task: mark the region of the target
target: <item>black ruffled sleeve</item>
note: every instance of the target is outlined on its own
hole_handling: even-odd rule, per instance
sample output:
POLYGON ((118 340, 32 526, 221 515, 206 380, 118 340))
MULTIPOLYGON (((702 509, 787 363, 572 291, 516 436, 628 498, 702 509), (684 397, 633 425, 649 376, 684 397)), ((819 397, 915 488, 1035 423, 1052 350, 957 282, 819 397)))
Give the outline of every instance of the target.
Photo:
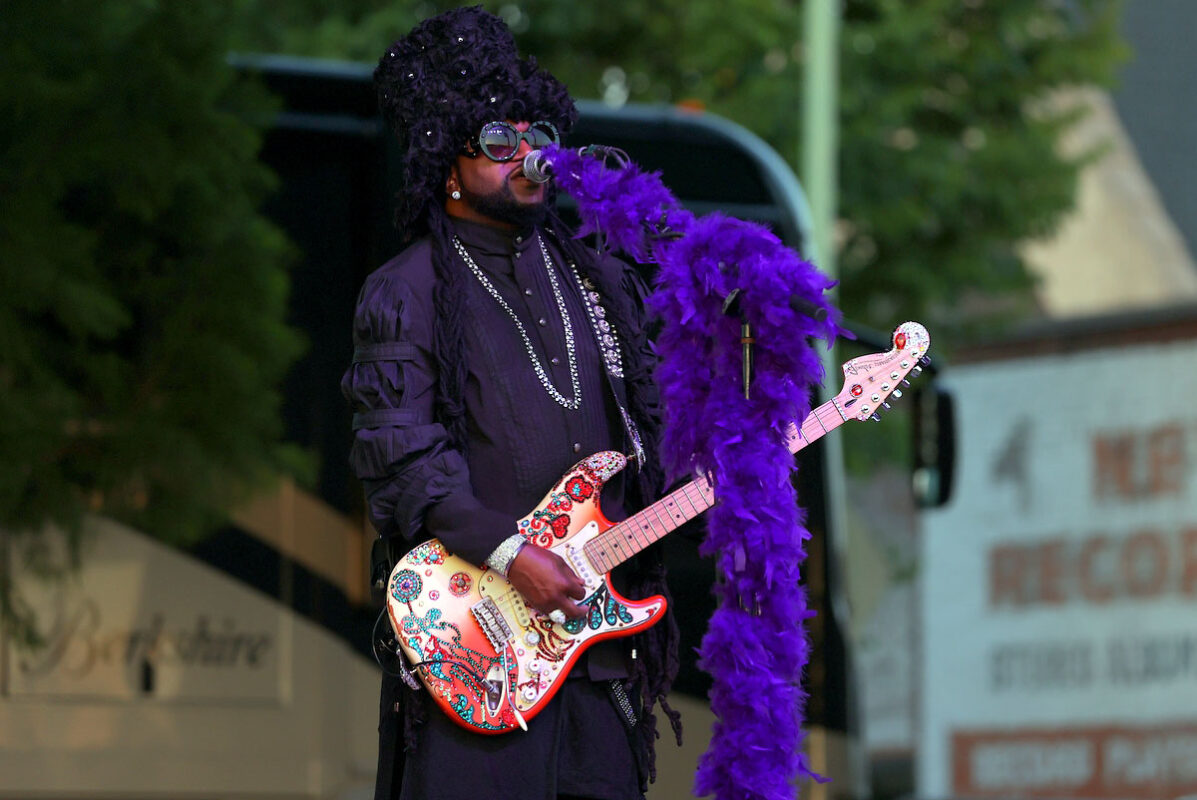
POLYGON ((418 266, 423 248, 415 247, 367 278, 358 300, 353 326, 354 359, 341 381, 342 392, 353 409, 354 440, 350 454, 350 466, 365 488, 367 512, 378 533, 385 538, 400 537, 408 547, 428 537, 438 537, 450 551, 478 565, 505 539, 516 531, 516 519, 484 507, 474 498, 465 457, 451 446, 444 427, 435 421, 434 404, 436 373, 433 345, 433 314, 431 277, 415 267, 405 274, 403 264, 418 266))

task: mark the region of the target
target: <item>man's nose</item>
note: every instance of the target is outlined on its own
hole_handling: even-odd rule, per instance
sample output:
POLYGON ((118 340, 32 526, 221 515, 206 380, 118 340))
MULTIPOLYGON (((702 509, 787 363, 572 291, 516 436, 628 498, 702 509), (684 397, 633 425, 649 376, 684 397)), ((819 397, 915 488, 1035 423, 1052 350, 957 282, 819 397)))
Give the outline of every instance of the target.
MULTIPOLYGON (((517 150, 516 157, 521 157, 532 151, 534 148, 526 136, 521 136, 517 150)), ((526 129, 520 132, 526 132, 526 129)))

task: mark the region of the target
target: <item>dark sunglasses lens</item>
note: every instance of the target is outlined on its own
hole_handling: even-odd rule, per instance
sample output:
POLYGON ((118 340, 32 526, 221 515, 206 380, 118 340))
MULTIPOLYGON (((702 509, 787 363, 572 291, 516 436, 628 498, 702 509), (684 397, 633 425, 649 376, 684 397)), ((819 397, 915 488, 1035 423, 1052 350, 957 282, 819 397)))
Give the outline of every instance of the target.
POLYGON ((518 149, 518 132, 510 126, 502 123, 490 123, 483 128, 479 138, 480 147, 486 155, 492 159, 501 161, 510 159, 518 149))
POLYGON ((534 148, 540 148, 557 143, 558 139, 556 131, 549 123, 537 122, 532 125, 525 135, 534 148))

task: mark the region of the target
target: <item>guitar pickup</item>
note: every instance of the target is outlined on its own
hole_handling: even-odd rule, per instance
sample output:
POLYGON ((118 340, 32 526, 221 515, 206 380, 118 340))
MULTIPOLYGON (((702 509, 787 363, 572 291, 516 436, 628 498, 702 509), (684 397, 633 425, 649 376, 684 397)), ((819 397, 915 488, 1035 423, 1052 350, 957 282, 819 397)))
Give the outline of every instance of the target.
POLYGON ((497 654, 501 653, 507 643, 512 642, 515 638, 512 630, 493 600, 489 597, 482 600, 470 608, 472 614, 497 654))

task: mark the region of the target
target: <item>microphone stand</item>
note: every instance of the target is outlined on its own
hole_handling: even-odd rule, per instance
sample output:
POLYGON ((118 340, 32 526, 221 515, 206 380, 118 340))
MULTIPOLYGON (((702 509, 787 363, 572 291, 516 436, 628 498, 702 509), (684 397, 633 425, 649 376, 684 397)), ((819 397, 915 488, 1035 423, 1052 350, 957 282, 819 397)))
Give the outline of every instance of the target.
MULTIPOLYGON (((751 324, 741 309, 743 295, 740 288, 735 288, 724 299, 722 310, 725 315, 740 317, 741 335, 740 342, 743 351, 742 364, 742 379, 745 399, 750 399, 750 389, 752 377, 752 347, 755 343, 755 338, 752 332, 751 324)), ((823 322, 827 316, 827 309, 818 305, 795 293, 790 296, 788 303, 793 310, 818 322, 823 322)))
POLYGON ((742 347, 742 375, 744 398, 750 400, 750 390, 752 374, 752 346, 755 342, 752 332, 751 324, 741 310, 741 288, 735 288, 726 296, 722 305, 723 314, 729 316, 739 316, 741 325, 741 334, 740 343, 742 347))

